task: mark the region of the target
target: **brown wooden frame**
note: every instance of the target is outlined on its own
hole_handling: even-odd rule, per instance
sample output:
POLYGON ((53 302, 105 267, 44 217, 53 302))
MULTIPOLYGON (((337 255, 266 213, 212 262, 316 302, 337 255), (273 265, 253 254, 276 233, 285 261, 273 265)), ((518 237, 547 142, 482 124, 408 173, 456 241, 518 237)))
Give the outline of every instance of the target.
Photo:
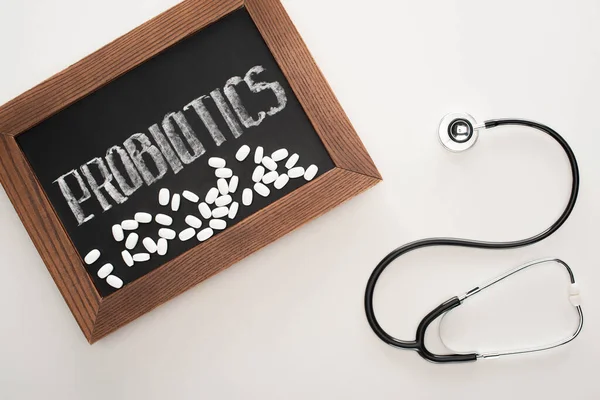
POLYGON ((278 0, 186 0, 128 33, 1 107, 0 112, 0 180, 50 273, 87 339, 92 343, 291 231, 379 182, 381 176, 287 14, 278 0), (172 45, 241 7, 245 6, 328 151, 336 167, 206 242, 199 245, 106 297, 99 295, 85 269, 80 257, 16 141, 18 135, 139 65, 172 45), (285 212, 286 218, 276 218, 285 212), (225 250, 237 248, 235 253, 225 250))

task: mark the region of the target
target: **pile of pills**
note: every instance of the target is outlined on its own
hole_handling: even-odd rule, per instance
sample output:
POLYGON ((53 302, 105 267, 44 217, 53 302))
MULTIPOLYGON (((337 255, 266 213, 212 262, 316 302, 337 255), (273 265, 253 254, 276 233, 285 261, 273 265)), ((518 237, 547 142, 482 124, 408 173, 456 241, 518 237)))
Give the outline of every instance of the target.
MULTIPOLYGON (((235 218, 241 205, 233 199, 240 183, 239 178, 228 165, 225 159, 217 157, 210 157, 207 164, 213 168, 216 180, 215 186, 208 190, 203 198, 189 190, 172 194, 168 188, 159 189, 158 202, 161 207, 169 207, 172 213, 178 212, 181 206, 182 199, 197 205, 198 215, 185 215, 186 228, 179 232, 172 229, 173 219, 165 210, 154 215, 143 211, 137 212, 133 217, 112 226, 112 234, 116 242, 123 243, 125 248, 121 254, 123 262, 129 267, 148 261, 154 255, 163 256, 167 254, 170 241, 178 239, 183 242, 189 241, 195 237, 198 242, 205 242, 217 232, 227 228, 228 222, 235 218), (154 222, 159 226, 156 238, 148 237, 141 239, 136 231, 142 226, 154 222), (145 251, 132 253, 140 242, 145 251)), ((305 169, 297 164, 299 160, 299 154, 290 155, 287 149, 279 149, 266 156, 263 147, 259 146, 254 151, 253 159, 255 166, 252 175, 252 185, 241 190, 241 204, 248 207, 253 203, 254 193, 263 197, 269 196, 272 188, 279 190, 283 189, 291 179, 303 178, 307 181, 312 180, 318 172, 318 167, 313 164, 305 169), (284 162, 286 172, 281 173, 277 171, 280 163, 284 162)), ((123 287, 123 281, 113 274, 114 268, 112 264, 106 263, 97 272, 98 277, 105 280, 111 286, 117 289, 123 287)), ((235 154, 236 160, 241 163, 247 159, 251 152, 251 148, 244 144, 235 154)), ((95 248, 84 257, 85 264, 91 265, 97 262, 102 254, 95 248)))

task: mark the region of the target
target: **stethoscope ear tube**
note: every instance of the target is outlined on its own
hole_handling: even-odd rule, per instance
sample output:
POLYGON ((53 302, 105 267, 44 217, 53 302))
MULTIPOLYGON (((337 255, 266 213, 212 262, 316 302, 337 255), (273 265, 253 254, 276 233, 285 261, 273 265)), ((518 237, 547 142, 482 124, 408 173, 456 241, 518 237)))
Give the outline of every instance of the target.
MULTIPOLYGON (((473 129, 490 129, 494 127, 506 125, 517 125, 531 127, 547 134, 558 142, 567 155, 570 164, 572 175, 572 182, 569 200, 564 210, 557 220, 549 227, 538 234, 528 238, 509 242, 491 242, 452 238, 428 238, 406 244, 389 253, 374 269, 367 283, 365 294, 365 312, 369 324, 377 336, 387 344, 399 348, 416 350, 424 358, 433 362, 456 362, 473 361, 479 358, 496 357, 500 355, 521 354, 527 352, 544 350, 564 344, 570 341, 580 333, 583 323, 583 314, 577 297, 576 307, 580 317, 579 325, 573 336, 555 345, 547 346, 542 346, 533 350, 512 352, 504 354, 478 355, 476 353, 439 355, 431 353, 426 347, 424 341, 426 330, 434 320, 461 304, 462 299, 454 297, 443 303, 424 317, 418 327, 415 340, 401 340, 390 335, 381 327, 375 316, 373 300, 376 283, 384 270, 396 259, 402 255, 417 249, 434 246, 454 246, 487 249, 511 249, 534 244, 546 238, 556 232, 568 218, 574 207, 577 199, 579 188, 579 169, 574 153, 566 141, 556 131, 545 125, 532 121, 517 119, 508 119, 490 120, 478 125, 468 114, 451 114, 442 120, 440 127, 440 138, 445 146, 442 132, 447 132, 456 139, 465 139, 464 144, 472 139, 467 137, 469 133, 467 120, 473 129)), ((574 278, 571 270, 564 262, 557 260, 565 265, 570 275, 573 284, 574 278)), ((467 297, 477 292, 469 291, 467 297)), ((462 151, 461 147, 452 151, 462 151)))

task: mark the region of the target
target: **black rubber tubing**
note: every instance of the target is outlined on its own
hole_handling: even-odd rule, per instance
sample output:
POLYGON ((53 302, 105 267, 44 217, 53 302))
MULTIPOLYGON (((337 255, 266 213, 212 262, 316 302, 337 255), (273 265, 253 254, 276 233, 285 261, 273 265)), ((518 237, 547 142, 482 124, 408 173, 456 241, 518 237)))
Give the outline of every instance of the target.
POLYGON ((468 361, 476 359, 476 354, 434 355, 427 350, 424 343, 425 330, 431 321, 432 316, 436 317, 461 304, 453 298, 443 303, 425 317, 419 326, 415 340, 409 341, 397 339, 386 332, 379 324, 374 314, 373 300, 376 283, 387 266, 399 257, 411 251, 421 248, 433 246, 453 246, 486 249, 511 249, 531 245, 545 239, 558 230, 566 221, 574 208, 578 194, 580 181, 578 164, 575 156, 571 148, 562 136, 548 126, 532 121, 517 119, 486 120, 484 128, 489 129, 494 127, 514 125, 531 127, 547 134, 555 140, 560 145, 567 155, 570 164, 572 175, 572 184, 569 200, 564 210, 558 219, 547 229, 534 236, 516 241, 500 242, 480 241, 455 238, 427 238, 406 244, 389 253, 374 269, 367 283, 365 294, 365 312, 369 324, 377 336, 386 343, 394 347, 415 350, 425 359, 435 362, 445 362, 468 361))

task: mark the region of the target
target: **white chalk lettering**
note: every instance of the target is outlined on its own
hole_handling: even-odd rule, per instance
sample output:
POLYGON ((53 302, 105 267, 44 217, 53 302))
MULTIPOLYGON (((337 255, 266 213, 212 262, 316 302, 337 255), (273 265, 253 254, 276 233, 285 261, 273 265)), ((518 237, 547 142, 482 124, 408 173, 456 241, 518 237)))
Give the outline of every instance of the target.
POLYGON ((193 108, 204 124, 212 137, 216 145, 220 146, 226 139, 220 130, 206 107, 202 101, 209 96, 201 96, 188 104, 184 107, 184 111, 188 110, 191 106, 193 108))
POLYGON ((113 146, 107 151, 106 160, 111 171, 125 196, 130 196, 138 189, 142 186, 143 182, 141 177, 132 162, 131 159, 125 150, 118 146, 113 146), (125 171, 131 183, 131 186, 118 169, 114 159, 115 153, 118 155, 125 169, 125 171))
POLYGON ((166 174, 168 167, 166 162, 162 154, 157 147, 153 145, 145 134, 141 133, 136 133, 129 138, 124 142, 124 146, 132 159, 138 170, 141 174, 146 184, 150 185, 162 178, 166 174), (154 175, 149 169, 143 157, 147 153, 152 159, 158 171, 157 175, 154 175), (140 150, 136 144, 136 143, 140 145, 140 150))
POLYGON ((220 90, 216 89, 210 93, 211 97, 215 103, 226 122, 228 126, 235 138, 239 138, 243 133, 242 128, 239 123, 220 90))
POLYGON ((267 90, 272 90, 276 97, 278 105, 271 108, 266 114, 270 116, 274 115, 284 109, 287 104, 287 99, 283 87, 277 82, 255 82, 252 75, 260 74, 266 70, 261 66, 259 65, 250 69, 245 76, 244 80, 253 93, 258 93, 267 90))
POLYGON ((87 216, 80 205, 91 197, 91 193, 86 186, 82 178, 77 170, 72 170, 53 181, 57 182, 62 193, 78 223, 80 225, 95 217, 93 213, 87 216), (76 198, 66 181, 66 177, 72 175, 76 180, 82 194, 80 198, 76 198))
POLYGON ((149 130, 170 166, 175 174, 176 174, 183 169, 183 165, 175 152, 172 148, 167 139, 162 132, 160 128, 157 124, 155 124, 151 126, 150 125, 149 130))
POLYGON ((111 183, 113 177, 104 163, 103 159, 96 157, 85 164, 81 166, 81 170, 86 178, 90 187, 98 200, 104 211, 109 210, 112 206, 102 192, 102 188, 107 192, 114 201, 120 204, 126 201, 127 197, 123 196, 111 183), (102 178, 102 182, 99 184, 94 177, 90 169, 90 165, 96 165, 97 168, 102 178))
POLYGON ((181 160, 184 164, 189 164, 206 152, 205 148, 199 140, 186 119, 182 112, 175 112, 166 115, 163 120, 163 129, 181 160), (192 150, 193 154, 189 152, 180 136, 176 131, 174 126, 171 122, 171 118, 175 121, 192 150))

